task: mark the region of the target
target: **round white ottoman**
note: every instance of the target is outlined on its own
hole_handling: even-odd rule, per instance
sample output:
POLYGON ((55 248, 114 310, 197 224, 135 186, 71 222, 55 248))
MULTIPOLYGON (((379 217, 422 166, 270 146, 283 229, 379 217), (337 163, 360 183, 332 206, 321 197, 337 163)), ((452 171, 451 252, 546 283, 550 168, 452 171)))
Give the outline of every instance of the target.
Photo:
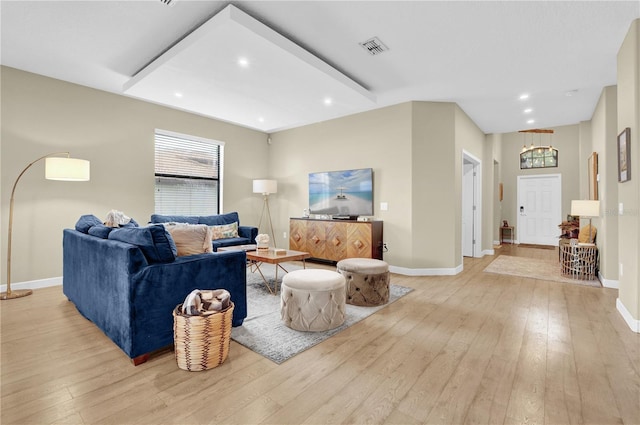
POLYGON ((363 258, 351 258, 342 260, 337 263, 337 271, 345 277, 346 281, 346 287, 347 303, 352 305, 363 306, 377 306, 387 303, 389 299, 389 279, 388 264, 382 260, 363 258))
POLYGON ((290 272, 283 277, 281 288, 281 318, 286 326, 299 331, 322 331, 335 328, 343 324, 345 319, 345 278, 340 274, 333 271, 318 269, 304 269, 290 272))

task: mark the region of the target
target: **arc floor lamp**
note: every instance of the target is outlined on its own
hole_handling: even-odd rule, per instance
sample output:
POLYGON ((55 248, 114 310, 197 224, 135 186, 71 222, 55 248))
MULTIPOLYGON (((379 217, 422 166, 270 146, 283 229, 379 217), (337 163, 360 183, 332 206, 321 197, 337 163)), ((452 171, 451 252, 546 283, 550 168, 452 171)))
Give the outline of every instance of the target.
POLYGON ((0 293, 0 299, 5 300, 18 298, 30 295, 32 291, 31 289, 11 291, 11 270, 12 236, 14 198, 17 185, 20 179, 29 168, 36 163, 44 159, 45 161, 45 178, 49 180, 74 181, 88 181, 90 178, 90 162, 86 160, 70 158, 68 152, 58 152, 45 155, 29 163, 19 174, 13 186, 10 201, 8 233, 7 266, 7 273, 6 292, 0 293), (66 157, 58 157, 61 155, 66 155, 66 157))
POLYGON ((263 179, 259 180, 253 180, 253 192, 262 194, 264 202, 260 220, 258 227, 260 229, 266 210, 267 216, 270 227, 271 232, 271 236, 273 243, 275 249, 276 246, 275 235, 273 229, 272 221, 270 212, 268 200, 269 194, 277 193, 277 180, 270 180, 263 179))

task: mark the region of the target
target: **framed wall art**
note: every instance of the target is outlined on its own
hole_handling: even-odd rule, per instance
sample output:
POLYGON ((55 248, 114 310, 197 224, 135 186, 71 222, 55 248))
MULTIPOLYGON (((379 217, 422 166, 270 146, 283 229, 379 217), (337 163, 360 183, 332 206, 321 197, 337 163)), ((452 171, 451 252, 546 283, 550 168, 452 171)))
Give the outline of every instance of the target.
POLYGON ((588 173, 589 195, 589 200, 599 200, 598 187, 598 154, 594 151, 588 159, 588 173))
POLYGON ((630 143, 630 129, 631 128, 627 127, 619 134, 617 139, 618 161, 618 182, 624 182, 631 180, 631 166, 630 143))

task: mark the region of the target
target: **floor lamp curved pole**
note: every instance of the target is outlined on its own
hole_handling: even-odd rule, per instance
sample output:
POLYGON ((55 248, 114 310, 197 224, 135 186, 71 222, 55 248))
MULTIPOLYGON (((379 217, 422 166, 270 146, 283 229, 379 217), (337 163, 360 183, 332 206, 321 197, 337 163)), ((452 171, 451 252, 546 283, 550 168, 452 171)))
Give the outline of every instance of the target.
POLYGON ((275 234, 273 228, 268 199, 269 194, 273 193, 277 193, 277 181, 273 180, 253 180, 253 193, 261 193, 263 196, 263 206, 259 223, 258 229, 260 229, 266 210, 271 232, 271 237, 273 241, 274 248, 276 248, 276 243, 275 234))
POLYGON ((14 183, 11 193, 9 213, 7 263, 7 275, 6 292, 0 293, 0 300, 5 300, 18 298, 27 296, 33 293, 31 289, 11 291, 11 265, 13 216, 15 192, 19 180, 30 167, 41 160, 46 159, 45 164, 45 178, 49 180, 76 181, 88 181, 90 177, 90 165, 89 161, 71 158, 69 156, 69 152, 58 152, 45 155, 29 163, 20 173, 14 183), (60 155, 66 155, 66 157, 56 157, 60 155))

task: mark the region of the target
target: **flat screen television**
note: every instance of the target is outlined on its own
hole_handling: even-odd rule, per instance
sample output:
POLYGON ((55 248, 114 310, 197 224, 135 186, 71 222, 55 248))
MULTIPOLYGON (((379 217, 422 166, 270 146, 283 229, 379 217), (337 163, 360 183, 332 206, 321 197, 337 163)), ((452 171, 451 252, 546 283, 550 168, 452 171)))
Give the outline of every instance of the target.
POLYGON ((373 216, 373 169, 369 168, 359 169, 309 173, 309 210, 310 214, 330 215, 334 218, 348 218, 353 219, 359 216, 373 216))

